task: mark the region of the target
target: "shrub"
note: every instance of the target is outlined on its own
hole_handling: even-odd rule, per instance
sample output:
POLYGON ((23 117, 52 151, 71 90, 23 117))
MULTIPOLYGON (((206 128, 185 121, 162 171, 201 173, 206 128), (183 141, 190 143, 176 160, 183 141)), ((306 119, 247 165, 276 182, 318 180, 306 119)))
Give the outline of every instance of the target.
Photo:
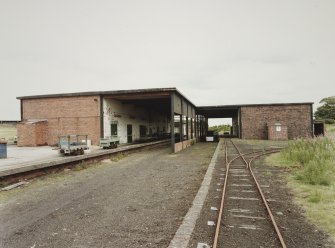
POLYGON ((329 161, 322 161, 312 160, 305 166, 303 170, 299 171, 296 175, 296 179, 302 181, 302 182, 314 185, 322 185, 327 186, 331 185, 332 179, 332 169, 329 161))
POLYGON ((333 119, 325 119, 325 123, 328 124, 335 124, 335 120, 333 119))
POLYGON ((302 139, 296 140, 290 143, 289 146, 282 151, 281 154, 282 159, 287 163, 299 164, 301 168, 296 174, 295 178, 305 183, 316 185, 325 185, 327 186, 331 184, 333 180, 335 171, 334 160, 335 162, 335 144, 332 140, 325 138, 318 138, 316 139, 308 139, 304 140, 302 139))

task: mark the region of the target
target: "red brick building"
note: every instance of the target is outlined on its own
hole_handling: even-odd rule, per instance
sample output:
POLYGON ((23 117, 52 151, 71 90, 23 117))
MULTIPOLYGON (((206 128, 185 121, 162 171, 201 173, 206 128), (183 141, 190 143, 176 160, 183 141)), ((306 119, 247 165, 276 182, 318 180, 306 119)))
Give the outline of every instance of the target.
POLYGON ((98 96, 75 96, 42 98, 24 99, 21 100, 22 115, 21 119, 22 123, 18 124, 18 146, 50 145, 54 145, 57 144, 59 135, 76 133, 74 134, 90 134, 90 138, 96 145, 100 137, 100 97, 98 96), (45 132, 42 137, 39 135, 42 124, 41 123, 31 124, 36 120, 40 120, 44 120, 43 125, 45 132), (39 138, 39 142, 35 141, 35 136, 39 138))
POLYGON ((277 139, 288 139, 312 137, 313 129, 312 103, 292 103, 290 104, 273 104, 251 105, 245 105, 240 107, 241 138, 248 139, 274 139, 276 132, 281 132, 282 137, 277 139), (281 131, 275 131, 277 126, 282 126, 281 131), (272 132, 268 133, 270 129, 272 132), (287 135, 284 135, 286 131, 287 135))
POLYGON ((155 89, 74 93, 18 97, 21 102, 21 121, 18 125, 18 146, 56 145, 59 136, 70 134, 86 134, 94 146, 98 144, 100 138, 115 135, 120 139, 120 143, 130 143, 141 139, 146 136, 165 137, 171 137, 172 149, 178 151, 188 146, 197 139, 206 136, 209 118, 232 118, 233 127, 232 132, 233 136, 245 139, 291 139, 301 137, 312 137, 313 133, 312 122, 312 103, 271 104, 214 106, 197 107, 184 96, 175 88, 161 88, 155 89))

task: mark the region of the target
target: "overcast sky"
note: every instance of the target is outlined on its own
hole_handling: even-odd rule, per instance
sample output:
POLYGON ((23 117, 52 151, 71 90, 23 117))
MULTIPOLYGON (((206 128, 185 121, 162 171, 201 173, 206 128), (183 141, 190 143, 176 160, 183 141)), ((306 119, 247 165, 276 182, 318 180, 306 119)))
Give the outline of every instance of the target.
POLYGON ((176 87, 196 105, 213 105, 288 102, 318 102, 324 97, 335 95, 335 0, 204 0, 200 1, 196 0, 101 0, 97 1, 73 0, 0 0, 0 120, 20 118, 19 102, 16 97, 26 95, 160 87, 176 87))

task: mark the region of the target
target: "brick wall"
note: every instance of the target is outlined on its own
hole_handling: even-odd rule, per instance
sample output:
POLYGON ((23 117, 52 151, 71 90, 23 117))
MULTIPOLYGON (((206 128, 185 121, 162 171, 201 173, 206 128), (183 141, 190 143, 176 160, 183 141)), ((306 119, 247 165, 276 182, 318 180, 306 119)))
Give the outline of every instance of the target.
POLYGON ((47 136, 48 126, 46 121, 42 122, 32 123, 23 122, 17 124, 18 140, 17 146, 37 146, 46 145, 47 143, 47 136))
POLYGON ((35 126, 36 139, 36 143, 38 146, 41 145, 47 145, 48 129, 48 127, 47 122, 39 122, 41 123, 36 123, 35 126))
POLYGON ((241 107, 241 130, 243 139, 268 139, 268 124, 273 123, 280 123, 287 126, 288 139, 292 139, 300 137, 312 137, 311 108, 313 107, 309 104, 299 104, 295 105, 279 105, 257 106, 245 106, 241 107))
POLYGON ((276 124, 268 124, 268 139, 271 140, 287 140, 288 138, 288 129, 286 125, 278 124, 274 123, 276 124))
MULTIPOLYGON (((46 131, 38 131, 41 136, 46 135, 47 145, 56 145, 58 141, 58 137, 61 135, 74 134, 88 134, 88 139, 92 140, 92 144, 98 145, 100 134, 100 96, 77 96, 75 97, 43 98, 39 99, 23 99, 23 121, 34 119, 46 119, 48 124, 46 131)), ((18 143, 21 135, 30 134, 32 133, 24 128, 18 129, 18 143)))
POLYGON ((23 123, 18 123, 17 126, 17 132, 18 136, 17 142, 17 146, 36 146, 35 142, 36 138, 35 133, 35 126, 31 124, 23 123))

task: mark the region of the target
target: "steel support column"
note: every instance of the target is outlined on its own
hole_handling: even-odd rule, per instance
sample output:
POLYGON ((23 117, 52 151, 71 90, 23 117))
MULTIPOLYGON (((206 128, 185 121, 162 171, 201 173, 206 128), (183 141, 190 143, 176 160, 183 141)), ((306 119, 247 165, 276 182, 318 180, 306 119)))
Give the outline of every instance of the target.
POLYGON ((174 93, 171 93, 170 102, 171 100, 171 119, 170 123, 171 135, 171 148, 172 152, 175 152, 175 124, 174 115, 175 117, 174 108, 174 93))
POLYGON ((193 139, 193 130, 194 132, 193 127, 193 118, 190 119, 191 131, 191 139, 193 139))

